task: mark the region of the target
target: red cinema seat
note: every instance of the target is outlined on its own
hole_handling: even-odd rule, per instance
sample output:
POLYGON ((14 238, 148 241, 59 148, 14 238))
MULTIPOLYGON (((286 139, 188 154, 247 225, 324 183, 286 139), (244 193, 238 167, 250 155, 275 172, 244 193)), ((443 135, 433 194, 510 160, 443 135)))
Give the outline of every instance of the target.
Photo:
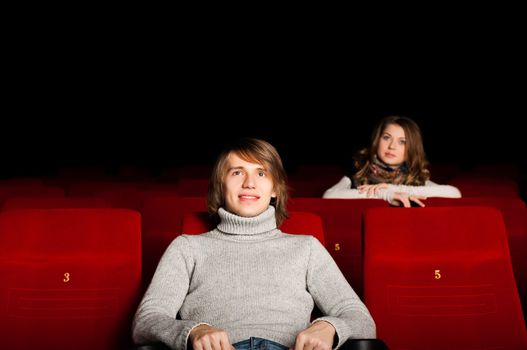
POLYGON ((183 178, 178 181, 177 186, 177 191, 178 195, 182 196, 191 197, 206 197, 208 193, 208 189, 209 179, 207 178, 183 178))
POLYGON ((22 186, 0 185, 0 204, 3 204, 4 201, 10 198, 23 196, 40 197, 64 197, 64 189, 55 187, 37 186, 22 186))
POLYGON ((98 191, 93 193, 93 196, 97 198, 101 198, 111 203, 112 207, 119 208, 129 209, 134 210, 141 212, 142 208, 142 202, 143 192, 136 188, 124 188, 122 189, 118 189, 98 191))
POLYGON ((71 208, 110 208, 112 207, 111 203, 101 198, 83 197, 14 197, 6 200, 1 210, 26 209, 48 209, 71 208))
POLYGON ((470 179, 477 178, 483 178, 504 179, 508 179, 518 181, 520 177, 521 170, 518 164, 512 163, 495 163, 493 164, 484 164, 474 165, 474 167, 468 170, 461 172, 457 177, 470 179))
POLYGON ((184 197, 158 194, 158 192, 151 194, 145 191, 143 199, 143 210, 142 208, 143 230, 142 244, 143 252, 143 281, 146 287, 150 282, 159 261, 162 255, 172 240, 176 238, 182 231, 182 227, 183 217, 186 212, 199 211, 206 211, 207 207, 206 197, 184 197))
POLYGON ((0 348, 15 350, 29 349, 84 350, 102 349, 106 350, 127 349, 130 344, 130 324, 140 296, 141 270, 140 213, 129 210, 107 208, 103 209, 30 209, 4 211, 0 215, 0 310, 0 348))
POLYGON ((321 198, 325 191, 339 181, 340 177, 328 176, 324 176, 308 178, 302 177, 293 177, 295 176, 289 178, 288 185, 289 192, 292 198, 298 198, 302 197, 315 198, 321 198))
MULTIPOLYGON (((283 232, 293 234, 303 234, 312 235, 315 237, 324 245, 325 241, 321 217, 313 213, 305 212, 293 212, 289 212, 289 216, 283 223, 280 228, 283 232)), ((208 213, 206 212, 187 212, 183 219, 183 233, 188 234, 198 234, 207 232, 213 229, 214 225, 208 213)))
POLYGON ((507 179, 481 178, 454 178, 448 182, 448 184, 457 187, 461 193, 463 197, 480 197, 487 196, 500 197, 519 198, 519 187, 517 182, 513 180, 507 179))
POLYGON ((524 202, 520 198, 498 197, 465 197, 463 198, 430 198, 425 201, 427 207, 448 206, 482 206, 498 208, 501 211, 504 221, 507 233, 512 264, 518 290, 523 309, 523 313, 527 323, 527 209, 524 202))
POLYGON ((182 231, 182 220, 183 216, 186 212, 203 211, 207 211, 207 202, 206 197, 184 197, 176 195, 164 195, 157 192, 151 195, 145 192, 143 200, 143 227, 144 231, 156 230, 159 231, 171 231, 179 235, 182 231))
POLYGON ((513 275, 504 223, 500 212, 496 208, 476 207, 438 207, 434 208, 375 208, 365 212, 364 252, 364 285, 365 301, 376 323, 378 337, 384 340, 391 350, 429 349, 433 350, 456 349, 527 349, 527 335, 513 275))
POLYGON ((110 180, 76 180, 72 181, 68 184, 67 195, 70 196, 74 196, 81 197, 92 196, 97 193, 103 191, 125 191, 127 190, 132 191, 138 189, 138 184, 131 182, 117 182, 110 180))
POLYGON ((288 208, 293 211, 302 211, 313 212, 321 217, 325 234, 326 246, 328 250, 344 275, 357 294, 362 298, 362 215, 365 209, 376 207, 388 207, 387 201, 376 199, 334 199, 312 198, 291 198, 288 204, 288 208))

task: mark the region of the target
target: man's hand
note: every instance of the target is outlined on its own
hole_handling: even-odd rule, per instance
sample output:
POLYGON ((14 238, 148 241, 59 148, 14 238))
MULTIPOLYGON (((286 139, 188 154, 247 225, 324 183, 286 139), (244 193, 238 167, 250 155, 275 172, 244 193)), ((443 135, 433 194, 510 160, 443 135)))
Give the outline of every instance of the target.
POLYGON ((313 324, 308 328, 299 333, 296 338, 293 350, 331 350, 333 345, 334 338, 336 331, 334 327, 329 322, 323 321, 318 321, 313 324))
POLYGON ((191 330, 189 337, 194 350, 233 350, 234 348, 230 343, 228 336, 226 332, 220 329, 207 325, 203 324, 198 326, 191 330))

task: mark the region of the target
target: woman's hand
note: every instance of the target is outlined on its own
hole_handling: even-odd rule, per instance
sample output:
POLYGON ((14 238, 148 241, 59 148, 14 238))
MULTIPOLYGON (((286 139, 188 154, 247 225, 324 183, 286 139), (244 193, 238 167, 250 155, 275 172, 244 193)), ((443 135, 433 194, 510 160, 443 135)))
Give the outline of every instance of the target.
POLYGON ((401 203, 405 208, 411 207, 411 202, 417 203, 419 206, 424 207, 425 205, 422 201, 422 200, 426 200, 426 197, 422 196, 410 195, 404 192, 394 192, 392 199, 392 204, 397 206, 401 206, 401 203))
POLYGON ((388 188, 388 184, 386 183, 381 183, 377 184, 362 185, 357 188, 359 192, 360 193, 367 192, 367 197, 372 197, 376 196, 379 190, 388 188))

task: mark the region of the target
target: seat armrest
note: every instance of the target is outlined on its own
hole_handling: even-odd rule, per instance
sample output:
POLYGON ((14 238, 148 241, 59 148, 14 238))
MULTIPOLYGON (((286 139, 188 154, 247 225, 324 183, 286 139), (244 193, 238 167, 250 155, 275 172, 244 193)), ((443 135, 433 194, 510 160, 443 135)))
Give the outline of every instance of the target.
POLYGON ((390 350, 387 346, 382 340, 378 339, 349 339, 339 348, 342 350, 390 350))

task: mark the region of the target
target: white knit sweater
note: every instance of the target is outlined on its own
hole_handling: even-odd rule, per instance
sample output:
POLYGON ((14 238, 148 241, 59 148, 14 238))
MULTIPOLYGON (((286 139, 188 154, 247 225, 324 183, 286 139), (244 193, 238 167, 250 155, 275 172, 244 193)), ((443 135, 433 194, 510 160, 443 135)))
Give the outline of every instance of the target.
POLYGON ((379 190, 373 197, 368 197, 368 192, 359 192, 359 190, 355 188, 351 188, 352 180, 345 175, 340 181, 323 193, 323 198, 340 198, 357 199, 372 198, 383 199, 394 205, 393 194, 397 192, 403 192, 413 196, 435 197, 456 198, 461 198, 461 193, 456 187, 449 185, 440 185, 430 181, 426 181, 425 185, 421 186, 401 185, 388 184, 388 188, 379 190))

